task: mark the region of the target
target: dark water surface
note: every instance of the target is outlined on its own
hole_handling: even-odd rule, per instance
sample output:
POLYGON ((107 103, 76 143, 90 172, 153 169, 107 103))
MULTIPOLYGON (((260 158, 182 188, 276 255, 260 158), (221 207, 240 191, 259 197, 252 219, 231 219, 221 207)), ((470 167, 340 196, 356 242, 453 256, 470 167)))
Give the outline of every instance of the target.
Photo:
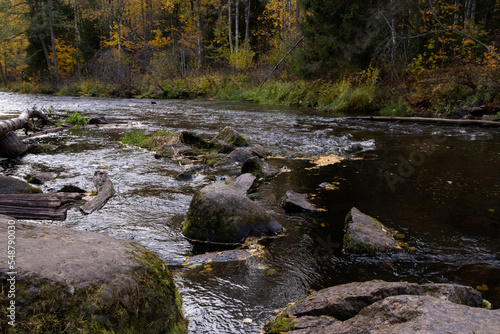
POLYGON ((60 171, 61 177, 42 186, 45 192, 56 191, 68 183, 91 191, 94 171, 100 168, 107 170, 118 193, 102 210, 85 217, 75 208, 69 209, 67 221, 48 223, 101 233, 137 242, 159 255, 169 264, 183 298, 185 315, 190 319, 190 333, 257 333, 261 325, 273 316, 275 310, 307 295, 308 291, 342 283, 375 279, 418 282, 455 282, 483 288, 483 295, 499 308, 500 295, 500 129, 373 122, 336 117, 325 113, 233 102, 185 101, 159 101, 153 105, 147 100, 57 97, 22 95, 0 93, 0 119, 15 117, 26 108, 34 106, 74 111, 90 117, 105 116, 110 122, 130 124, 114 128, 92 129, 73 129, 36 139, 39 143, 56 145, 55 150, 42 154, 29 154, 19 160, 0 160, 0 174, 22 177, 40 171, 60 171), (212 137, 225 126, 233 126, 252 143, 260 143, 276 156, 284 156, 293 152, 304 152, 318 155, 337 154, 352 158, 337 164, 316 168, 305 160, 271 159, 270 163, 279 168, 285 166, 291 170, 259 188, 251 197, 260 204, 288 230, 286 236, 266 243, 265 256, 252 258, 245 263, 214 263, 210 272, 179 266, 186 257, 203 251, 189 243, 181 234, 181 225, 194 191, 203 186, 201 181, 177 182, 175 176, 186 169, 176 161, 154 158, 152 153, 118 144, 120 137, 136 128, 151 133, 163 129, 177 133, 186 130, 212 137), (341 246, 345 213, 354 206, 402 233, 414 251, 375 257, 342 255, 341 246), (278 203, 287 190, 311 194, 313 203, 328 210, 315 215, 286 215, 278 203), (333 182, 337 189, 329 191, 325 185, 333 182))

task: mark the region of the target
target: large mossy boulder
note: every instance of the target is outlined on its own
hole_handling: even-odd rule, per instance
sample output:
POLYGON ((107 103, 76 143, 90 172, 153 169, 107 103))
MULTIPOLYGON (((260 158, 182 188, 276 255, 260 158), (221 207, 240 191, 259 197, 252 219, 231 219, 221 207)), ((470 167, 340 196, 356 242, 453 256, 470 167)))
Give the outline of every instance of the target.
POLYGON ((481 308, 482 302, 481 294, 470 287, 452 284, 420 284, 404 282, 387 282, 379 280, 364 282, 355 282, 327 288, 319 291, 285 309, 272 321, 266 325, 266 333, 290 332, 295 334, 338 333, 483 333, 495 332, 500 324, 500 310, 491 311, 481 308))
POLYGON ((29 184, 23 180, 11 177, 4 176, 0 176, 0 194, 23 194, 42 193, 42 190, 29 184))
POLYGON ((199 191, 193 196, 182 230, 183 234, 189 239, 217 243, 238 243, 249 237, 266 237, 275 236, 282 233, 283 229, 280 224, 267 214, 263 208, 249 199, 241 192, 228 185, 219 183, 215 183, 205 187, 199 191))
POLYGON ((400 251, 407 245, 396 238, 396 237, 401 235, 397 232, 386 227, 376 219, 363 213, 354 207, 350 211, 347 215, 345 221, 344 249, 346 253, 363 254, 375 254, 381 252, 400 251))
POLYGON ((15 264, 10 263, 6 253, 1 253, 0 266, 0 276, 2 280, 2 305, 0 312, 1 323, 6 324, 5 320, 15 321, 15 327, 9 326, 9 333, 187 333, 187 326, 182 313, 180 296, 170 273, 164 262, 157 256, 141 246, 99 234, 55 226, 50 226, 18 221, 0 214, 0 238, 6 242, 10 235, 15 235, 15 264), (13 314, 8 308, 14 300, 15 318, 9 316, 13 314), (15 286, 15 299, 8 296, 12 286, 15 286))

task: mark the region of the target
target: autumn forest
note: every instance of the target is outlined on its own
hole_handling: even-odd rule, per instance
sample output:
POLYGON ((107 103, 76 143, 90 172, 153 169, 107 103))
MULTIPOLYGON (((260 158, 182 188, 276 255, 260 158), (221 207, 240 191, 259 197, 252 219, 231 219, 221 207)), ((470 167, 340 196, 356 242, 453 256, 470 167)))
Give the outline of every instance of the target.
POLYGON ((61 0, 1 0, 0 5, 0 82, 4 89, 13 91, 91 96, 157 97, 159 93, 170 97, 241 98, 294 105, 323 106, 336 110, 360 109, 405 114, 425 109, 434 112, 448 112, 457 104, 500 104, 500 57, 499 52, 500 0, 387 0, 379 1, 309 0, 61 0), (266 80, 266 90, 257 89, 266 80))

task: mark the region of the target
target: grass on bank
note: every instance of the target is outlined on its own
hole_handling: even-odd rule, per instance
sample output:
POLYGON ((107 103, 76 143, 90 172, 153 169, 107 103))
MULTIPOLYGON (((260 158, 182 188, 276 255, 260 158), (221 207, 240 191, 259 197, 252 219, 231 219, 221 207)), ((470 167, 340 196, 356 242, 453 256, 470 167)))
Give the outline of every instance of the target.
POLYGON ((372 113, 387 116, 437 116, 444 117, 451 116, 455 108, 474 107, 484 105, 500 105, 500 85, 498 79, 500 75, 494 73, 488 76, 483 75, 480 67, 467 69, 466 76, 456 74, 457 69, 452 68, 421 72, 417 75, 409 74, 394 82, 382 78, 379 69, 370 67, 366 70, 351 74, 337 81, 271 80, 259 88, 261 77, 250 72, 244 73, 218 73, 212 72, 186 77, 172 78, 157 84, 147 75, 132 85, 106 83, 91 79, 87 79, 80 82, 68 82, 56 91, 48 84, 23 83, 10 86, 6 89, 22 93, 51 94, 89 97, 155 98, 188 99, 196 98, 222 100, 251 100, 258 103, 303 107, 321 108, 326 111, 345 113, 372 113))

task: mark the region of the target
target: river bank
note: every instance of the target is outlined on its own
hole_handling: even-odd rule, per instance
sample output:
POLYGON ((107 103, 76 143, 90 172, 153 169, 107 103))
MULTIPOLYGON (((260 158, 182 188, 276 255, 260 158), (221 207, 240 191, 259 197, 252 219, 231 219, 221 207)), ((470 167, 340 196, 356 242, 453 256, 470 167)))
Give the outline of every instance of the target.
POLYGON ((169 81, 155 82, 147 77, 139 77, 130 83, 116 84, 90 78, 80 81, 68 80, 58 88, 49 83, 33 83, 23 82, 3 87, 2 90, 20 93, 57 95, 61 96, 166 99, 197 99, 227 101, 250 101, 261 104, 312 108, 327 113, 352 115, 361 113, 365 114, 387 116, 408 116, 479 119, 485 115, 493 119, 500 118, 500 89, 494 81, 483 77, 465 79, 455 73, 453 68, 436 71, 427 70, 416 75, 408 75, 397 80, 382 78, 379 69, 370 67, 366 70, 348 75, 338 81, 314 80, 305 80, 293 78, 262 81, 263 73, 244 72, 222 73, 215 72, 194 74, 187 77, 173 77, 169 81))

